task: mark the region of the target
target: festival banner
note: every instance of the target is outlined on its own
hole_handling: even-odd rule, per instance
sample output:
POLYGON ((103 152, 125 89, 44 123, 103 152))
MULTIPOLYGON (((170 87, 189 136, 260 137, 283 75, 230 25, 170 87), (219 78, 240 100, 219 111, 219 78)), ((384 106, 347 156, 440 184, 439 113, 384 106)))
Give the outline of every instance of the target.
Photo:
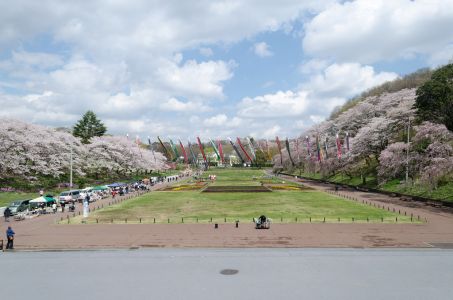
POLYGON ((295 166, 295 164, 291 155, 290 148, 290 146, 288 138, 286 138, 286 142, 285 140, 287 150, 290 160, 292 164, 292 166, 295 166))
POLYGON ((319 140, 319 136, 316 136, 316 142, 317 154, 317 158, 318 162, 321 162, 322 160, 322 156, 320 144, 319 140))
POLYGON ((187 154, 182 142, 180 141, 182 140, 178 139, 181 149, 181 150, 183 154, 185 163, 187 164, 189 163, 187 154))
POLYGON ((249 161, 252 162, 252 158, 250 157, 242 144, 238 136, 237 138, 237 142, 239 145, 241 149, 242 150, 249 161))
POLYGON ((337 152, 337 158, 340 159, 341 159, 342 154, 341 147, 341 142, 338 134, 336 134, 336 138, 337 152))
POLYGON ((172 139, 169 139, 171 147, 172 150, 175 156, 175 160, 177 160, 180 156, 177 150, 176 146, 173 142, 172 139))
POLYGON ((345 141, 347 153, 348 152, 350 151, 349 139, 349 135, 347 131, 346 134, 345 141))
POLYGON ((257 147, 260 151, 264 153, 264 152, 259 140, 257 141, 256 142, 252 136, 250 139, 250 140, 252 144, 252 147, 253 145, 256 149, 255 145, 257 145, 257 147))
POLYGON ((169 150, 167 148, 162 141, 158 135, 157 138, 165 153, 170 160, 173 160, 173 156, 169 150))
POLYGON ((276 141, 280 155, 281 164, 283 165, 283 158, 281 148, 281 144, 279 139, 277 135, 276 137, 276 141))
POLYGON ((330 158, 328 156, 328 139, 326 136, 324 143, 325 151, 325 155, 326 159, 330 158))
POLYGON ((251 139, 247 137, 246 139, 248 144, 249 149, 252 155, 254 160, 256 160, 256 155, 255 150, 251 141, 251 139))
POLYGON ((242 156, 239 151, 239 150, 233 142, 231 138, 228 138, 231 145, 235 151, 241 161, 242 165, 245 162, 242 156))
POLYGON ((204 160, 206 168, 208 168, 208 163, 204 150, 203 146, 199 137, 197 137, 198 144, 204 160))
POLYGON ((212 140, 212 139, 209 138, 209 140, 217 157, 218 160, 220 160, 220 155, 218 150, 215 144, 212 140))
POLYGON ((192 163, 196 165, 197 163, 197 158, 194 152, 193 153, 192 145, 190 141, 190 139, 188 139, 188 147, 192 157, 192 163))
POLYGON ((218 147, 218 148, 222 164, 225 164, 224 155, 222 145, 220 140, 217 141, 218 147))

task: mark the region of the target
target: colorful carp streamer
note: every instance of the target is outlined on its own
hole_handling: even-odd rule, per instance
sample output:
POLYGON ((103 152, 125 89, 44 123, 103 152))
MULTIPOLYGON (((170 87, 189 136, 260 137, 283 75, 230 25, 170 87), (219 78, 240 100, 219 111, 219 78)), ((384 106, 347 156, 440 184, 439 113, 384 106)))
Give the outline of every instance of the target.
POLYGON ((188 147, 192 157, 192 164, 195 164, 196 166, 197 162, 197 158, 194 152, 193 153, 192 145, 190 141, 190 139, 188 139, 188 147))
POLYGON ((325 158, 323 152, 321 144, 321 140, 320 140, 319 136, 316 137, 317 153, 317 158, 318 162, 322 162, 325 158))
POLYGON ((222 145, 220 140, 217 141, 218 145, 218 148, 222 164, 225 164, 223 149, 222 145))
POLYGON ((280 155, 281 164, 283 165, 283 158, 281 148, 281 144, 279 139, 277 135, 276 137, 276 141, 280 155))
POLYGON ((206 168, 208 167, 208 163, 204 150, 203 146, 199 137, 197 137, 198 144, 204 160, 206 168))
POLYGON ((180 141, 182 140, 178 139, 181 149, 181 150, 183 154, 185 163, 188 164, 189 162, 187 154, 182 142, 180 141))
POLYGON ((295 165, 294 161, 291 155, 290 148, 290 146, 288 138, 286 138, 286 142, 285 140, 287 150, 290 160, 292 164, 292 166, 296 166, 295 165))
POLYGON ((238 156, 241 161, 242 165, 245 161, 239 151, 239 150, 233 142, 231 138, 228 138, 230 143, 238 156))
POLYGON ((249 149, 252 155, 254 160, 256 160, 256 155, 255 150, 251 141, 251 139, 247 137, 246 139, 248 144, 249 149))
POLYGON ((337 158, 340 159, 341 159, 342 154, 341 147, 341 142, 338 134, 336 134, 336 138, 337 152, 337 158))
POLYGON ((215 144, 212 140, 213 139, 209 139, 210 142, 216 155, 218 160, 220 160, 220 155, 218 150, 215 144))
POLYGON ((242 150, 249 161, 252 162, 252 158, 250 157, 242 144, 238 136, 237 138, 237 142, 239 145, 241 149, 242 150))
POLYGON ((348 152, 350 151, 349 136, 349 135, 347 131, 346 134, 345 141, 347 153, 348 152))
POLYGON ((162 141, 158 135, 157 138, 165 153, 170 160, 173 160, 173 156, 169 150, 167 148, 162 141))
POLYGON ((330 158, 328 156, 328 138, 326 137, 324 143, 325 153, 325 157, 326 159, 330 158))
POLYGON ((177 160, 180 156, 177 150, 176 146, 171 139, 169 139, 171 147, 172 150, 175 156, 175 160, 177 160))

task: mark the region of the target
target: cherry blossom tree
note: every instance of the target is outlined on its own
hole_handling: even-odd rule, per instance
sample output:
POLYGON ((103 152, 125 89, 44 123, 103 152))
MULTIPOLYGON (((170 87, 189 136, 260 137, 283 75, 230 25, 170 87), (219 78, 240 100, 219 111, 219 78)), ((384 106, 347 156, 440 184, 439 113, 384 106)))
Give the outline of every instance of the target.
POLYGON ((60 131, 54 129, 10 119, 2 119, 0 123, 0 162, 0 180, 5 180, 9 178, 17 178, 32 181, 42 176, 56 178, 69 173, 70 156, 72 147, 73 170, 74 174, 81 176, 93 174, 102 174, 107 175, 127 170, 134 171, 146 171, 166 168, 164 156, 157 152, 153 154, 150 150, 141 147, 134 142, 128 140, 124 137, 118 137, 106 136, 93 138, 92 143, 85 145, 69 133, 60 131))

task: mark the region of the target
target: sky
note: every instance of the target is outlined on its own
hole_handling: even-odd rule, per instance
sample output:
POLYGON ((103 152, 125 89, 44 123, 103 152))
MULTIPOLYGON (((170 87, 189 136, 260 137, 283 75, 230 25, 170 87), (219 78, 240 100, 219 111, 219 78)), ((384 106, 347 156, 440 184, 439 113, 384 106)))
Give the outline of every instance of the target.
POLYGON ((256 138, 295 137, 314 124, 325 119, 336 106, 372 87, 425 67, 434 68, 453 60, 453 0, 397 0, 349 1, 317 0, 233 0, 229 1, 113 0, 69 1, 0 0, 0 116, 54 127, 72 127, 87 110, 93 110, 106 125, 110 134, 146 137, 194 138, 211 139, 251 135, 256 138))

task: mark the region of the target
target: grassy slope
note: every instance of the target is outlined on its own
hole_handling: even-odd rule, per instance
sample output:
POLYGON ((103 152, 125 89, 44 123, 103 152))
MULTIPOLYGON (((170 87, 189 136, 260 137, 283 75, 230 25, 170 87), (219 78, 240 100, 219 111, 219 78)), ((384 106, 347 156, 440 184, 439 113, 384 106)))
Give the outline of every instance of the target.
MULTIPOLYGON (((144 222, 151 222, 155 217, 157 222, 167 222, 168 217, 174 222, 180 222, 183 216, 186 222, 195 222, 196 218, 201 222, 207 222, 212 217, 214 221, 221 221, 225 218, 229 221, 239 220, 243 222, 250 222, 252 218, 264 214, 279 222, 282 217, 284 222, 294 222, 297 216, 299 222, 307 222, 310 218, 319 221, 326 217, 327 221, 335 221, 339 218, 350 223, 353 217, 357 220, 364 220, 368 217, 376 221, 382 217, 388 220, 394 220, 395 214, 343 199, 321 192, 313 190, 303 191, 276 191, 269 193, 202 193, 198 191, 172 192, 154 192, 92 213, 88 222, 94 222, 96 218, 104 222, 111 219, 122 220, 128 218, 129 222, 142 218, 144 222)), ((217 184, 232 183, 237 182, 241 185, 245 182, 257 184, 258 181, 251 179, 255 176, 259 177, 263 175, 262 171, 256 170, 227 170, 223 171, 211 170, 208 174, 217 174, 217 184)), ((400 217, 401 222, 409 218, 400 217)))
MULTIPOLYGON (((367 179, 367 184, 364 186, 375 188, 379 188, 386 191, 402 193, 403 194, 418 196, 435 199, 449 201, 453 202, 453 182, 447 183, 439 187, 435 190, 430 190, 429 188, 422 186, 418 184, 408 187, 402 184, 400 184, 400 180, 393 180, 388 182, 382 186, 379 187, 375 178, 369 177, 367 179)), ((360 177, 349 178, 348 176, 337 175, 329 178, 323 178, 333 182, 342 183, 352 185, 363 185, 360 177)), ((305 173, 299 174, 298 172, 294 172, 295 175, 300 175, 308 178, 321 179, 321 175, 318 173, 305 173)))
POLYGON ((422 186, 418 185, 411 186, 407 187, 401 183, 400 185, 400 180, 392 180, 383 185, 381 189, 388 191, 401 193, 406 194, 419 196, 428 198, 437 199, 453 202, 453 182, 446 183, 434 190, 431 190, 422 186))
POLYGON ((26 193, 8 192, 0 192, 0 207, 7 206, 12 202, 16 200, 20 200, 33 199, 39 197, 39 193, 26 193))

